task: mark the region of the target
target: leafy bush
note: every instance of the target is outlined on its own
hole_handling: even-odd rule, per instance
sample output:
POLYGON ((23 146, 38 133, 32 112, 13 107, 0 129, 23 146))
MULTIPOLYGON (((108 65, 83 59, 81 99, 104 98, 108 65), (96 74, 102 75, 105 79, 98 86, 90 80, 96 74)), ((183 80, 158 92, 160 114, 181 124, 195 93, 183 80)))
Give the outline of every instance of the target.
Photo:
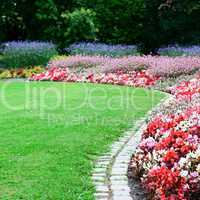
POLYGON ((52 56, 57 55, 57 52, 54 44, 47 42, 41 42, 17 41, 12 41, 14 42, 9 42, 5 43, 2 45, 3 47, 1 51, 2 57, 0 61, 0 66, 2 66, 5 68, 13 68, 26 67, 38 65, 43 65, 47 64, 47 63, 52 56))
POLYGON ((122 56, 133 55, 137 54, 137 46, 133 45, 110 45, 103 43, 90 43, 83 42, 79 43, 75 43, 69 46, 70 47, 65 49, 72 55, 98 55, 105 56, 118 57, 122 56))
POLYGON ((64 30, 64 35, 67 43, 70 43, 78 41, 87 40, 94 40, 96 37, 96 33, 98 30, 95 24, 95 12, 89 9, 88 9, 80 8, 82 9, 77 9, 70 13, 67 12, 62 14, 62 16, 65 20, 67 25, 67 28, 65 32, 64 30))
POLYGON ((77 0, 77 6, 84 7, 92 9, 96 12, 96 16, 99 27, 98 38, 101 41, 108 43, 120 43, 135 44, 139 35, 141 34, 142 26, 143 15, 144 5, 144 0, 103 0, 99 1, 93 0, 77 0))

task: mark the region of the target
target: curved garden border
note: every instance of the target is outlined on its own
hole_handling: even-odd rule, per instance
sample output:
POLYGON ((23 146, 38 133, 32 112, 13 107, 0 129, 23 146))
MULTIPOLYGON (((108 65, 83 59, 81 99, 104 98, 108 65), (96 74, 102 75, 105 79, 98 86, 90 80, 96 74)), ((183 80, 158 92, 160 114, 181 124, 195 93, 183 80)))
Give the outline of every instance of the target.
POLYGON ((111 146, 110 152, 106 153, 99 157, 99 158, 96 162, 95 168, 94 168, 92 176, 93 182, 95 186, 96 190, 95 197, 98 200, 133 200, 130 193, 131 191, 129 187, 127 172, 128 172, 128 167, 131 157, 139 143, 140 142, 143 131, 146 127, 148 118, 155 110, 159 109, 160 105, 164 103, 165 104, 173 98, 173 96, 166 93, 167 96, 155 107, 145 115, 147 116, 143 118, 134 123, 134 126, 124 133, 122 137, 111 146))

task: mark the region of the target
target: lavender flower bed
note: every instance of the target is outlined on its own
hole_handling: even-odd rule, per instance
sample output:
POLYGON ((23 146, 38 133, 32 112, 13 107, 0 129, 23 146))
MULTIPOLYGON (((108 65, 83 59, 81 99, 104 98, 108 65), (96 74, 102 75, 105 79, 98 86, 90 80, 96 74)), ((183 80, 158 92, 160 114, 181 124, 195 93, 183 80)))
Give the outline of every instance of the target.
POLYGON ((185 46, 173 45, 175 46, 170 45, 170 46, 162 48, 159 49, 159 53, 162 55, 175 56, 185 55, 194 56, 200 56, 200 46, 196 45, 190 46, 185 46))
POLYGON ((137 53, 137 46, 135 45, 110 45, 102 43, 90 43, 82 42, 80 43, 76 43, 72 44, 69 48, 66 48, 66 52, 67 51, 72 55, 97 55, 106 56, 117 57, 131 55, 136 55, 137 53))
POLYGON ((51 57, 58 54, 55 45, 49 42, 45 42, 35 41, 32 42, 28 41, 11 41, 13 42, 8 42, 3 44, 1 49, 0 50, 0 54, 2 54, 2 58, 1 61, 3 66, 7 68, 26 67, 37 65, 44 65, 48 62, 51 57))

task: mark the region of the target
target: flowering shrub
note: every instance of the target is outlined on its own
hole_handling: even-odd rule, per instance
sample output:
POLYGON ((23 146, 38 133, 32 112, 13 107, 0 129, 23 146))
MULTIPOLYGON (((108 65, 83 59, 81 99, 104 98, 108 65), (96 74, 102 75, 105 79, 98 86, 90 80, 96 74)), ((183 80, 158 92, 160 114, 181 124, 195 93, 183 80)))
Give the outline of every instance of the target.
POLYGON ((158 112, 156 116, 149 122, 142 136, 142 140, 138 148, 132 158, 131 167, 134 175, 141 177, 142 182, 144 186, 149 192, 152 199, 171 200, 178 200, 197 199, 200 188, 200 76, 190 81, 181 83, 180 85, 169 88, 169 92, 175 95, 174 102, 175 107, 165 105, 165 109, 170 109, 170 112, 163 113, 162 111, 158 112))
POLYGON ((58 54, 56 50, 56 48, 54 44, 47 42, 42 42, 34 41, 36 42, 22 41, 12 41, 14 42, 9 42, 5 43, 2 45, 3 47, 0 51, 3 57, 2 57, 0 65, 5 67, 6 68, 21 68, 33 66, 38 65, 43 65, 47 64, 47 63, 51 57, 58 54))
POLYGON ((47 70, 47 71, 40 74, 36 74, 31 77, 30 80, 41 81, 47 81, 47 80, 51 81, 55 81, 76 82, 82 82, 99 83, 103 83, 120 85, 135 86, 142 87, 154 85, 155 83, 159 78, 160 77, 152 76, 151 74, 144 70, 139 72, 133 71, 126 73, 119 71, 115 73, 111 73, 89 74, 86 76, 82 76, 75 73, 70 72, 67 68, 60 68, 54 67, 47 70))

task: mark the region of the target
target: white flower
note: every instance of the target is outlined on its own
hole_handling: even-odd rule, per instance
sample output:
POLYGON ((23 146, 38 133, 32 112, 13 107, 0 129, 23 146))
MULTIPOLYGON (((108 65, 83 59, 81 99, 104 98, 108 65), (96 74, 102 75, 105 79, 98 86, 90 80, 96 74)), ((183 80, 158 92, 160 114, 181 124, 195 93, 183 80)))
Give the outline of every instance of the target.
POLYGON ((185 164, 187 160, 187 159, 182 157, 179 161, 178 164, 181 166, 179 167, 183 167, 185 164))
POLYGON ((188 175, 188 171, 184 170, 183 169, 180 173, 180 174, 182 177, 186 177, 188 175))

